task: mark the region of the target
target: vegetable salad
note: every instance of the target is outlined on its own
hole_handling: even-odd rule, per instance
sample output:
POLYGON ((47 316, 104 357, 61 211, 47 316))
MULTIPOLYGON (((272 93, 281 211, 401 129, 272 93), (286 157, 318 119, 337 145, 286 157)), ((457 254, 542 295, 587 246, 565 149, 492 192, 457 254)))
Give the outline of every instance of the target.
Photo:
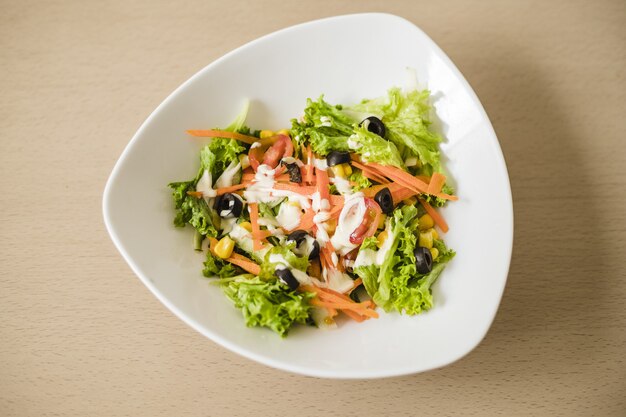
POLYGON ((322 97, 307 101, 303 116, 292 120, 291 129, 252 131, 245 123, 248 104, 230 126, 223 129, 189 130, 189 134, 207 143, 200 152, 200 166, 196 177, 188 181, 171 183, 176 213, 173 224, 182 228, 188 224, 195 228, 194 249, 206 252, 203 274, 221 286, 224 293, 242 313, 247 326, 266 326, 284 337, 296 323, 328 328, 337 326, 337 318, 343 316, 358 322, 378 318, 380 309, 414 315, 430 309, 433 304, 431 287, 455 253, 445 245, 442 236, 449 228, 437 208, 457 199, 442 172, 439 147, 442 138, 430 129, 428 91, 403 91, 392 87, 387 95, 348 106, 330 104, 322 97))

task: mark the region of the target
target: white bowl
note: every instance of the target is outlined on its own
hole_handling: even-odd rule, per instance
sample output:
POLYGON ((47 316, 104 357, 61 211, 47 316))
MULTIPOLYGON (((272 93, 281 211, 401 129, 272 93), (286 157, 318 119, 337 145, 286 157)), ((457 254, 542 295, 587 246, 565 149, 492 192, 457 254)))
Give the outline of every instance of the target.
POLYGON ((215 342, 235 352, 269 366, 306 375, 335 378, 375 378, 415 373, 443 366, 465 356, 483 339, 495 316, 506 281, 510 261, 513 233, 512 201, 505 163, 494 131, 476 95, 452 62, 425 33, 403 18, 386 14, 359 14, 324 19, 284 29, 244 45, 207 66, 177 89, 153 112, 130 141, 111 174, 104 193, 104 220, 114 243, 139 278, 161 302, 186 323, 215 342), (241 314, 221 292, 201 275, 203 256, 192 251, 192 228, 179 229, 171 225, 174 213, 167 183, 194 177, 198 166, 198 151, 205 142, 186 136, 185 129, 220 127, 230 123, 247 97, 252 101, 248 124, 254 128, 278 129, 290 126, 289 119, 300 116, 307 98, 323 94, 332 103, 353 103, 363 98, 383 95, 389 87, 405 84, 407 67, 415 68, 421 84, 431 90, 439 128, 448 140, 442 146, 448 171, 454 179, 460 200, 442 210, 451 228, 444 239, 458 253, 434 286, 434 308, 425 314, 410 317, 392 313, 362 323, 344 322, 332 332, 304 326, 295 327, 285 340, 266 329, 245 327, 241 314))

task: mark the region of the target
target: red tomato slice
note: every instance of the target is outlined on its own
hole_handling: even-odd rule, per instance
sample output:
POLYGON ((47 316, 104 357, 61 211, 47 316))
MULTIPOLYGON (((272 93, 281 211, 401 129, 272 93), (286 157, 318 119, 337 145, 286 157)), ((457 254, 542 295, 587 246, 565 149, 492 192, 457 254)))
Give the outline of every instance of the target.
POLYGON ((377 203, 372 198, 364 198, 367 209, 362 222, 350 235, 350 242, 354 244, 361 244, 365 238, 373 236, 376 232, 382 211, 377 203))
POLYGON ((269 148, 262 146, 251 148, 249 152, 249 158, 250 164, 255 172, 260 164, 266 164, 272 168, 276 167, 282 158, 292 156, 293 152, 293 145, 289 137, 281 134, 282 135, 277 135, 266 142, 269 148))

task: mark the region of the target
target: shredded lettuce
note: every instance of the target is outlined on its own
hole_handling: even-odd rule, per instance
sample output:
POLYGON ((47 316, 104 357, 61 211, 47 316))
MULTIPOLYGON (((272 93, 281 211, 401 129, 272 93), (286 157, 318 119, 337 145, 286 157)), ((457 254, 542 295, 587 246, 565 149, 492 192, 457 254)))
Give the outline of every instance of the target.
POLYGON ((364 176, 361 171, 354 170, 352 174, 348 177, 350 182, 355 183, 352 187, 352 191, 355 192, 359 191, 365 188, 369 188, 372 184, 370 180, 364 176))
POLYGON ((276 280, 275 271, 278 264, 270 262, 270 257, 273 255, 281 255, 289 265, 287 266, 306 272, 309 262, 307 257, 300 257, 291 251, 296 247, 294 242, 290 243, 285 243, 284 246, 275 246, 268 251, 265 255, 264 261, 261 265, 261 271, 259 275, 261 279, 270 281, 272 280, 276 280))
POLYGON ((243 273, 242 269, 220 258, 213 255, 211 251, 207 251, 207 255, 206 260, 204 263, 204 268, 202 272, 205 277, 211 278, 215 277, 226 278, 233 277, 239 275, 243 273))
POLYGON ((251 279, 239 279, 227 281, 222 285, 223 291, 234 303, 236 308, 241 308, 247 327, 260 326, 268 327, 283 337, 287 335, 290 328, 296 323, 305 324, 309 316, 310 307, 309 302, 315 295, 311 293, 303 292, 298 293, 285 290, 285 286, 276 280, 272 282, 262 280, 259 276, 251 279))
POLYGON ((219 219, 214 211, 209 207, 204 199, 187 195, 187 191, 193 190, 194 186, 197 181, 191 181, 170 183, 169 186, 173 191, 172 195, 175 204, 176 214, 173 222, 176 227, 183 227, 187 224, 191 224, 201 235, 206 236, 217 237, 218 233, 216 225, 219 225, 219 219))
POLYGON ((395 144, 399 150, 403 159, 413 156, 418 157, 423 167, 423 173, 429 175, 436 170, 438 173, 441 169, 438 145, 442 140, 440 136, 429 129, 430 124, 429 115, 431 108, 428 102, 430 94, 429 90, 414 90, 407 92, 403 92, 398 88, 391 88, 386 96, 369 100, 364 100, 359 104, 349 107, 354 111, 375 114, 380 117, 387 129, 386 138, 395 144))
POLYGON ((341 111, 341 106, 333 106, 328 103, 320 96, 317 102, 307 98, 307 105, 304 111, 304 115, 300 122, 296 119, 292 119, 292 133, 299 144, 310 143, 313 152, 321 156, 325 156, 332 151, 349 151, 348 140, 349 136, 353 133, 354 120, 341 111))
MULTIPOLYGON (((430 273, 424 275, 417 272, 414 253, 417 243, 417 237, 419 233, 417 218, 418 210, 413 206, 405 206, 395 210, 392 222, 392 232, 390 238, 394 239, 388 254, 380 266, 373 264, 355 268, 354 272, 361 277, 368 293, 376 303, 387 311, 395 310, 411 315, 418 314, 432 307, 432 298, 431 287, 444 268, 446 263, 454 256, 454 252, 445 247, 442 241, 435 241, 435 246, 441 251, 430 273)), ((360 250, 375 250, 374 241, 366 240, 360 250)))
POLYGON ((364 162, 372 162, 404 168, 404 162, 396 146, 393 142, 386 140, 374 133, 370 132, 363 126, 359 126, 354 128, 354 134, 350 137, 350 141, 354 143, 357 147, 353 151, 360 154, 364 162))

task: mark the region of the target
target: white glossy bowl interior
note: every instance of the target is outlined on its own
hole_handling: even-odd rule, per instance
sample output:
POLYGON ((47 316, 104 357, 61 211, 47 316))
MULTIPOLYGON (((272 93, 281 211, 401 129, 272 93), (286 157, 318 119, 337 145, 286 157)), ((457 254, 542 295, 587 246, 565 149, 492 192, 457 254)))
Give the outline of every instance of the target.
POLYGON ((103 204, 105 223, 116 246, 140 279, 170 310, 195 329, 230 350, 270 366, 307 375, 338 378, 373 378, 413 373, 447 365, 471 351, 482 340, 493 320, 505 286, 512 248, 513 220, 511 196, 506 167, 495 133, 477 97, 454 65, 426 34, 405 19, 385 14, 360 14, 330 18, 299 25, 262 37, 228 54, 204 68, 169 96, 142 125, 119 159, 106 186, 103 204), (344 321, 338 330, 327 331, 301 326, 282 339, 267 329, 245 328, 240 312, 201 273, 203 256, 191 250, 191 227, 183 230, 172 227, 173 210, 167 182, 194 177, 198 164, 197 152, 205 142, 186 136, 185 129, 226 126, 238 112, 245 98, 252 100, 248 124, 255 128, 277 129, 290 126, 289 120, 301 114, 306 98, 324 94, 330 102, 347 103, 384 94, 392 86, 405 84, 407 67, 415 68, 420 83, 431 90, 438 119, 437 127, 448 139, 442 147, 449 173, 454 178, 460 200, 443 210, 451 228, 445 240, 458 253, 434 287, 435 305, 429 313, 412 317, 390 314, 359 324, 344 321))

